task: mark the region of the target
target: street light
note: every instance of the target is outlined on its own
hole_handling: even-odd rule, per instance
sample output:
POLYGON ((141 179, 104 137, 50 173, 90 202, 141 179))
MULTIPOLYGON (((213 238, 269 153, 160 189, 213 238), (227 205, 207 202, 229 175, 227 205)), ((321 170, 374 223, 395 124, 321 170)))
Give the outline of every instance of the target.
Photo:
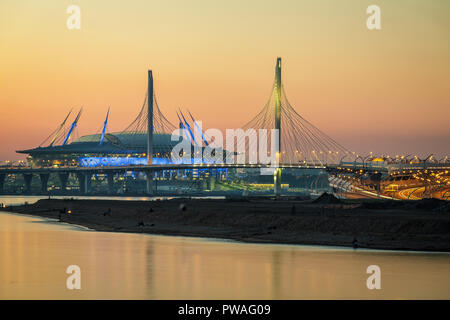
POLYGON ((362 160, 362 162, 364 162, 363 158, 359 155, 356 155, 355 160, 354 158, 354 163, 356 166, 356 161, 358 158, 362 160))
POLYGON ((349 154, 345 154, 340 160, 339 164, 342 164, 343 159, 347 157, 348 155, 349 154))
POLYGON ((432 158, 433 154, 431 154, 424 159, 417 158, 419 159, 419 161, 423 162, 423 167, 425 170, 426 166, 426 162, 427 160, 432 158))
POLYGON ((363 169, 365 166, 365 162, 368 158, 372 156, 372 153, 370 153, 370 154, 366 156, 363 158, 362 157, 363 163, 363 169))
POLYGON ((404 162, 405 164, 409 162, 408 159, 409 156, 411 156, 411 154, 409 154, 405 156, 402 156, 402 159, 404 159, 404 162))

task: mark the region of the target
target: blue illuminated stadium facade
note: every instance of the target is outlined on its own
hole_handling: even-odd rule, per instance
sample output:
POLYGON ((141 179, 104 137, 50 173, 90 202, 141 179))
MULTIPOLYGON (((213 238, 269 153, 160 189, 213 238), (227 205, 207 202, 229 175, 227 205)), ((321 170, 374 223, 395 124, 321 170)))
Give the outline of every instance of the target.
MULTIPOLYGON (((35 166, 45 167, 56 166, 75 166, 88 167, 142 165, 147 163, 146 153, 147 145, 147 133, 121 133, 116 133, 106 134, 102 142, 100 143, 102 135, 98 134, 83 136, 69 144, 54 146, 40 147, 32 149, 16 151, 19 153, 28 154, 28 159, 31 164, 35 166)), ((153 164, 169 164, 171 159, 170 155, 171 151, 178 141, 171 141, 171 134, 161 133, 154 133, 153 137, 153 149, 154 151, 153 164)))

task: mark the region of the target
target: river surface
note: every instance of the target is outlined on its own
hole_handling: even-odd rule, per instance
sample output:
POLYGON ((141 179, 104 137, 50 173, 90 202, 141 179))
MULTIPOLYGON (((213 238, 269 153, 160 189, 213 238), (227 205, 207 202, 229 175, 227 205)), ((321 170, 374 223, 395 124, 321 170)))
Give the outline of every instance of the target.
MULTIPOLYGON (((0 299, 450 299, 450 253, 405 252, 353 249, 334 247, 287 245, 252 244, 210 239, 119 233, 95 232, 82 227, 65 224, 49 219, 0 212, 0 299), (81 271, 81 290, 69 290, 66 286, 67 275, 66 270, 69 265, 78 265, 81 271), (368 276, 366 270, 369 265, 380 266, 381 289, 368 290, 366 283, 368 276)), ((0 197, 0 203, 9 204, 36 201, 34 197, 0 197)))

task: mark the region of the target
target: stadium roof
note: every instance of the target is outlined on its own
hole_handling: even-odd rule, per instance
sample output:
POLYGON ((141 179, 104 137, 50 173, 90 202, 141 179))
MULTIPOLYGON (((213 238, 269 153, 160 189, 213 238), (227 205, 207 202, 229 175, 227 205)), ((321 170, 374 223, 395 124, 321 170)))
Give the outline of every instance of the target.
MULTIPOLYGON (((31 149, 17 151, 17 153, 28 154, 69 154, 77 153, 90 154, 106 154, 111 153, 118 154, 141 153, 145 153, 147 149, 147 133, 125 132, 120 133, 116 133, 106 134, 103 143, 100 145, 101 134, 95 134, 83 136, 69 144, 56 146, 39 147, 31 149)), ((161 153, 170 152, 179 141, 171 141, 171 135, 164 133, 153 133, 153 143, 154 153, 161 153)))

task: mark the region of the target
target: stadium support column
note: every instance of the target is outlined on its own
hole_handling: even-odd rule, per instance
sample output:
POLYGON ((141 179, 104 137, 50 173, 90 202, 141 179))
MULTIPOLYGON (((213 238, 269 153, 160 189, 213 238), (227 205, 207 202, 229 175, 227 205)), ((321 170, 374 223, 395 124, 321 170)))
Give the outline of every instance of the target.
POLYGON ((0 173, 0 193, 1 195, 4 191, 4 186, 5 176, 7 176, 3 173, 0 173))
POLYGON ((210 174, 209 179, 210 180, 209 183, 209 189, 210 191, 214 191, 215 189, 215 185, 217 178, 216 174, 210 174))
MULTIPOLYGON (((148 70, 148 115, 147 132, 148 130, 147 143, 147 163, 150 167, 152 165, 153 153, 153 95, 153 81, 152 70, 148 70)), ((147 175, 147 193, 152 195, 153 191, 153 172, 148 170, 147 175)))
MULTIPOLYGON (((276 154, 277 162, 279 166, 281 163, 281 58, 279 57, 277 58, 276 69, 275 106, 275 129, 278 130, 279 135, 278 136, 278 146, 276 154)), ((274 192, 277 197, 281 194, 281 168, 277 167, 274 173, 274 192)))
POLYGON ((49 173, 42 173, 40 174, 41 186, 41 191, 43 194, 47 194, 48 192, 47 188, 48 188, 49 173))
POLYGON ((84 173, 82 172, 78 172, 77 175, 79 183, 79 187, 81 195, 82 194, 87 194, 89 191, 90 181, 91 177, 91 173, 89 172, 84 173))
POLYGON ((153 187, 154 171, 155 170, 148 169, 146 170, 145 171, 147 184, 146 186, 146 190, 147 194, 153 194, 154 192, 153 187))
POLYGON ((91 172, 90 172, 86 174, 86 185, 85 183, 86 194, 90 193, 91 192, 92 178, 91 180, 92 174, 91 172))
POLYGON ((116 174, 112 173, 108 173, 107 175, 108 191, 109 194, 113 194, 114 192, 114 175, 116 174))
POLYGON ((30 174, 23 174, 24 179, 25 183, 25 193, 31 193, 31 188, 32 176, 34 175, 30 174))
POLYGON ((64 192, 66 191, 68 178, 69 177, 69 173, 65 172, 61 173, 58 173, 59 178, 61 185, 61 191, 64 192))

